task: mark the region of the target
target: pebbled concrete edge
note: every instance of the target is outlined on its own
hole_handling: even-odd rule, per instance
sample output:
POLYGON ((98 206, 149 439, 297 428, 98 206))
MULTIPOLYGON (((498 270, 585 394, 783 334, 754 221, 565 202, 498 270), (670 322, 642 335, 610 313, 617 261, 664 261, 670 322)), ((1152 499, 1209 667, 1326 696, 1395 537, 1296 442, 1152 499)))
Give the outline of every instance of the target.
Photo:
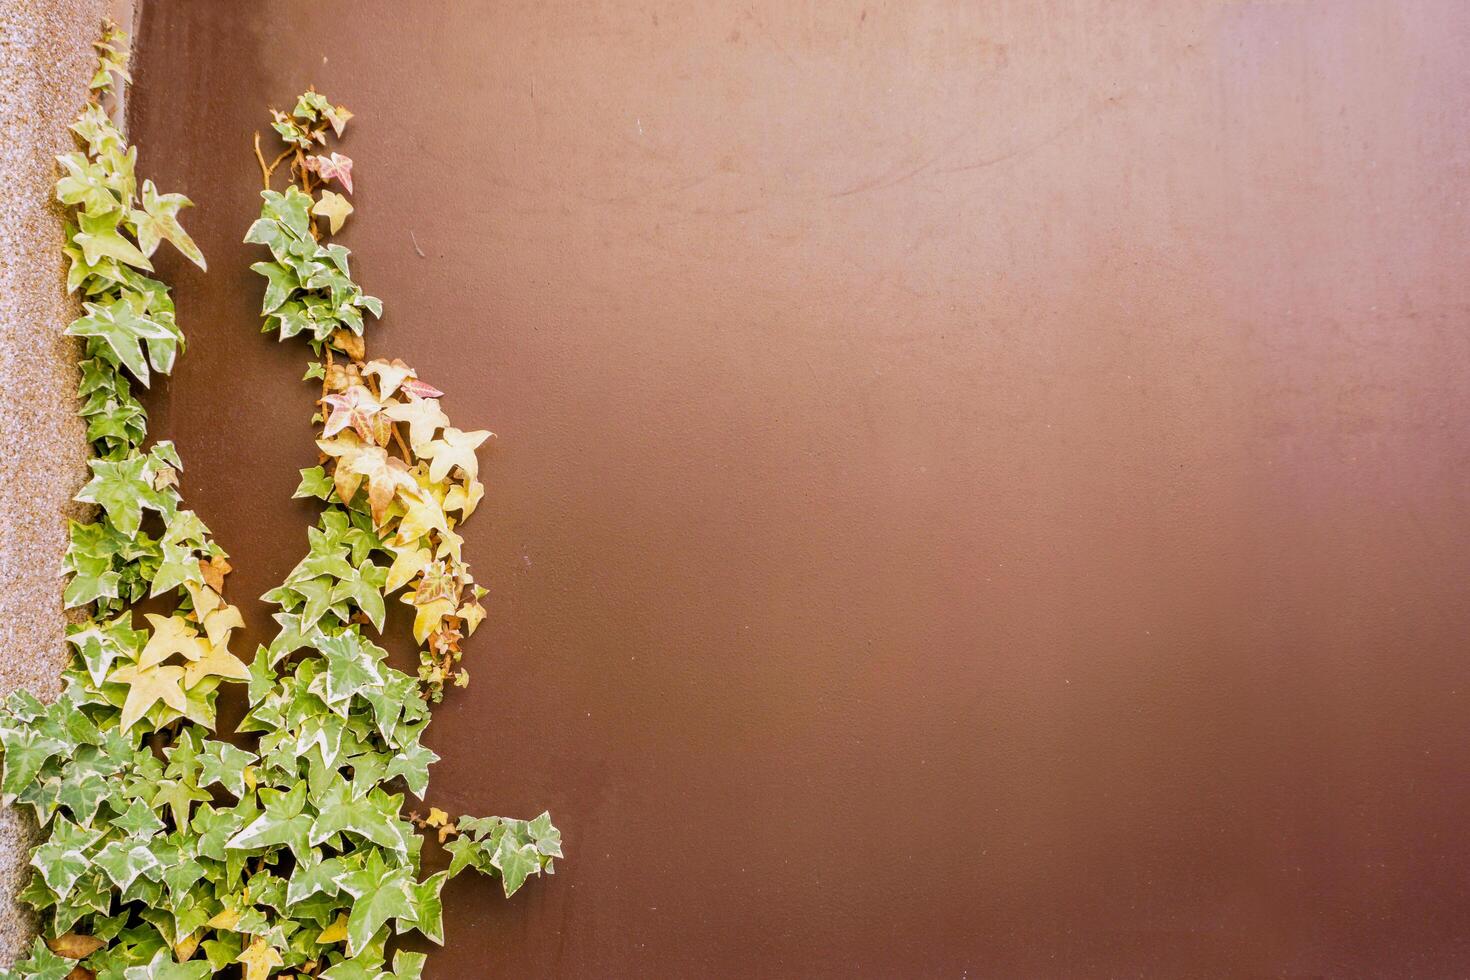
MULTIPOLYGON (((86 478, 85 428, 74 414, 77 347, 61 330, 76 316, 77 304, 65 291, 62 213, 52 200, 56 154, 74 148, 67 127, 84 102, 94 64, 91 46, 105 15, 126 27, 132 24, 132 5, 98 0, 17 0, 0 6, 0 199, 4 204, 0 228, 0 694, 23 687, 43 698, 55 697, 65 656, 59 565, 67 541, 65 519, 82 513, 70 499, 86 478)), ((26 880, 27 853, 36 832, 29 816, 9 807, 0 812, 0 963, 11 964, 29 944, 36 928, 32 916, 14 897, 26 880)))

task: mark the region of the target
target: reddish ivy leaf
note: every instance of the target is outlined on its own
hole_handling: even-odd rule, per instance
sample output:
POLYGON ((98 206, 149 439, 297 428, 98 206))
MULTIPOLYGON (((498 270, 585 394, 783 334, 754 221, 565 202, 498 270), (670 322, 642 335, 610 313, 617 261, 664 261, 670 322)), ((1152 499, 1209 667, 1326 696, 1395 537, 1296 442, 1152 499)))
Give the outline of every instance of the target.
POLYGON ((353 192, 351 172, 353 163, 351 159, 334 151, 330 156, 314 155, 308 158, 306 162, 307 169, 317 173, 324 181, 335 179, 341 182, 349 193, 353 192))
POLYGON ((372 417, 380 411, 382 406, 366 387, 354 384, 343 394, 329 394, 322 401, 331 410, 325 422, 323 434, 324 438, 330 438, 350 426, 362 439, 370 443, 374 441, 372 417))
POLYGON ((433 386, 410 376, 400 383, 399 389, 416 399, 426 399, 442 397, 444 393, 433 386))

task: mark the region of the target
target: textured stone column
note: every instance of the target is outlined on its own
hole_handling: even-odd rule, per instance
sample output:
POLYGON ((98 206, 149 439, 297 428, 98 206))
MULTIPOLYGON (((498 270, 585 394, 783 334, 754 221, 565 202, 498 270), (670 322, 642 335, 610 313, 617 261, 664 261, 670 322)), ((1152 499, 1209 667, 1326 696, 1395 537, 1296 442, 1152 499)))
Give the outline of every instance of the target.
MULTIPOLYGON (((76 301, 65 293, 62 210, 53 202, 54 156, 75 146, 66 127, 84 103, 95 60, 91 46, 103 17, 114 9, 104 0, 12 0, 0 4, 0 263, 0 693, 23 687, 46 699, 56 696, 65 655, 59 567, 67 539, 65 519, 78 513, 70 498, 85 479, 85 428, 74 413, 76 348, 61 332, 75 315, 76 301)), ((13 897, 25 881, 26 853, 34 832, 29 816, 10 810, 0 812, 0 961, 8 965, 29 942, 34 924, 13 897)))

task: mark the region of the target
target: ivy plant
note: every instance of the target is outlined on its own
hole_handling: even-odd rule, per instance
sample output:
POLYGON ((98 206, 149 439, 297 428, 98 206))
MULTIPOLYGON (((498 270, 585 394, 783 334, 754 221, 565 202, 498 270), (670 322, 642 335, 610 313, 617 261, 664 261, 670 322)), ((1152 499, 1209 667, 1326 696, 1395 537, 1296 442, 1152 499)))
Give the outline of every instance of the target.
POLYGON ((266 330, 305 338, 318 357, 307 376, 321 383, 321 464, 304 471, 298 494, 324 501, 303 559, 269 599, 279 631, 245 663, 229 647, 243 617, 223 597, 228 558, 178 493, 179 455, 166 440, 148 444, 146 414, 131 387, 170 372, 184 345, 166 285, 150 276, 152 257, 164 239, 203 269, 206 260, 177 221, 188 200, 135 179, 136 156, 103 107, 126 74, 126 38, 108 24, 100 40, 93 98, 73 127, 81 148, 61 157, 57 196, 70 212, 64 248, 84 313, 66 331, 82 339, 80 403, 95 457, 77 499, 97 506, 95 520, 71 524, 64 602, 87 616, 67 632, 71 653, 58 699, 49 705, 21 690, 0 707, 1 794, 31 809, 42 831, 23 898, 40 912, 42 933, 24 959, 0 976, 76 980, 181 980, 217 976, 382 980, 421 976, 424 956, 392 947, 392 936, 413 930, 442 943, 442 885, 467 868, 500 878, 507 897, 562 856, 560 835, 546 814, 531 820, 404 813, 405 795, 423 799, 435 754, 421 743, 433 703, 467 680, 460 645, 486 615, 455 530, 482 499, 475 451, 490 434, 454 429, 440 406, 440 393, 400 361, 365 360, 364 317, 382 309, 351 280, 347 249, 323 240, 351 214, 351 175, 351 159, 317 151, 342 132, 351 114, 311 91, 273 122, 287 149, 269 164, 256 146, 266 186, 262 211, 246 238, 270 251, 254 268, 266 278, 266 330), (373 637, 385 626, 386 598, 396 593, 412 607, 420 660, 417 675, 395 669, 373 637), (239 684, 250 709, 235 733, 217 731, 215 704, 223 683, 239 684), (425 876, 419 857, 429 832, 448 850, 448 867, 425 876), (288 162, 289 186, 273 191, 270 177, 288 162))

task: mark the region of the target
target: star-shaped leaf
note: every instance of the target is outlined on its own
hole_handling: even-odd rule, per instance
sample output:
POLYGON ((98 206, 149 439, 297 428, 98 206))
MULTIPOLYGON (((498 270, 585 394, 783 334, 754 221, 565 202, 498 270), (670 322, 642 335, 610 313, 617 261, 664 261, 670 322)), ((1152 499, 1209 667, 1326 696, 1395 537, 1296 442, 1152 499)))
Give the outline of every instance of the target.
POLYGON ((162 506, 153 487, 150 462, 146 457, 134 455, 121 460, 89 460, 92 478, 75 497, 77 501, 97 504, 103 508, 113 526, 123 535, 129 538, 135 537, 140 527, 144 507, 161 511, 162 506))
POLYGON ((204 657, 184 667, 184 686, 191 689, 205 677, 216 676, 225 679, 241 681, 249 681, 251 677, 250 670, 245 664, 223 647, 212 647, 204 657))
POLYGON ((441 409, 439 401, 433 398, 413 399, 406 403, 394 403, 385 408, 383 414, 392 421, 407 423, 409 431, 409 441, 415 452, 432 439, 439 428, 450 426, 450 420, 441 409))
POLYGON ((95 214, 86 212, 78 214, 79 232, 72 237, 75 244, 82 249, 87 264, 96 265, 104 258, 110 258, 149 271, 153 268, 147 257, 131 242, 120 233, 120 223, 124 212, 120 209, 95 214))
POLYGON ((327 796, 319 803, 320 809, 311 833, 311 844, 320 844, 328 841, 340 833, 350 833, 380 846, 400 851, 404 849, 402 839, 395 827, 397 820, 397 809, 392 802, 402 797, 388 797, 379 790, 363 798, 354 798, 350 785, 345 782, 337 782, 329 790, 327 796))
POLYGON ((372 849, 364 866, 360 870, 338 877, 337 883, 354 898, 348 925, 348 950, 350 955, 355 955, 366 947, 380 928, 393 918, 413 918, 412 878, 408 868, 401 866, 389 867, 384 861, 380 850, 372 849))
POLYGON ((177 213, 184 207, 192 206, 192 202, 182 194, 159 194, 151 180, 144 180, 142 187, 142 210, 134 210, 129 217, 136 228, 139 247, 144 255, 151 257, 161 240, 168 239, 191 261, 202 269, 207 267, 202 252, 178 222, 177 213))
POLYGON ((396 457, 390 457, 382 447, 366 446, 359 451, 348 461, 344 461, 349 472, 367 480, 368 484, 369 504, 375 526, 382 525, 387 509, 397 495, 418 496, 419 489, 404 462, 396 457))
POLYGON ((93 864, 101 869, 120 889, 127 889, 139 875, 158 867, 158 862, 147 844, 128 840, 116 840, 103 847, 92 859, 93 864))
MULTIPOLYGON (((436 944, 443 945, 444 941, 441 894, 445 881, 449 878, 447 871, 440 871, 421 882, 416 882, 411 885, 413 908, 412 924, 427 938, 436 944)), ((400 921, 400 928, 407 923, 400 921)))
POLYGON ((166 661, 175 654, 180 654, 188 661, 196 661, 205 655, 209 648, 207 643, 199 638, 196 630, 185 620, 176 616, 172 617, 149 613, 144 615, 154 631, 142 651, 137 666, 145 670, 166 661))
POLYGON ((377 377, 380 396, 385 399, 391 397, 405 379, 416 377, 415 371, 400 359, 395 358, 391 361, 376 359, 367 362, 362 369, 364 375, 377 377))
POLYGON ((187 707, 187 700, 181 687, 184 671, 182 667, 171 665, 156 666, 145 670, 136 666, 130 665, 114 671, 108 678, 108 682, 128 685, 128 692, 122 711, 120 726, 123 731, 128 731, 155 704, 161 701, 173 710, 183 713, 187 707))
POLYGON ((232 630, 245 627, 238 607, 226 604, 203 614, 202 622, 210 645, 217 647, 223 646, 232 630))
POLYGON ((255 754, 228 743, 214 740, 205 740, 199 756, 200 770, 198 781, 202 787, 216 782, 237 798, 245 794, 245 769, 258 760, 255 754))
POLYGON ((104 305, 89 302, 83 304, 86 315, 72 322, 65 331, 68 335, 100 339, 107 345, 119 362, 146 386, 150 382, 149 360, 161 371, 168 373, 179 345, 177 336, 161 323, 139 313, 125 297, 104 305), (145 342, 148 346, 149 359, 145 359, 142 346, 145 342))
POLYGON ((306 785, 298 782, 288 793, 263 789, 259 791, 266 802, 264 812, 226 843, 228 849, 257 849, 280 845, 288 846, 299 861, 309 850, 308 838, 313 822, 312 816, 303 812, 306 800, 306 785))
POLYGON ((430 552, 414 543, 407 545, 389 545, 388 549, 394 556, 394 560, 390 566, 383 590, 385 594, 393 593, 417 576, 431 561, 430 552))
POLYGON ((353 212, 354 208, 347 198, 329 190, 323 190, 321 197, 311 208, 311 214, 328 218, 330 234, 338 233, 346 218, 353 212))
POLYGON ((102 836, 99 831, 85 829, 62 817, 58 817, 52 825, 49 839, 33 851, 30 862, 39 871, 47 886, 61 898, 66 898, 75 882, 92 866, 88 851, 102 836))
POLYGON ((383 679, 378 666, 385 656, 385 652, 375 645, 367 642, 355 632, 346 631, 320 639, 317 645, 327 662, 326 696, 329 704, 344 700, 369 687, 381 685, 383 679))
POLYGON ((350 426, 360 438, 367 442, 373 442, 373 416, 383 409, 376 397, 363 385, 352 385, 344 393, 328 394, 322 401, 329 409, 323 429, 323 438, 330 438, 350 426))
POLYGON ((540 873, 540 860, 535 845, 530 843, 518 844, 511 834, 506 834, 501 839, 498 847, 491 859, 491 863, 501 872, 504 893, 507 898, 513 895, 521 886, 529 875, 540 873))
POLYGON ((430 480, 436 483, 444 481, 453 467, 458 467, 470 481, 478 477, 478 462, 474 451, 491 436, 490 432, 482 430, 465 432, 453 427, 445 428, 442 438, 430 441, 415 450, 421 456, 432 460, 429 475, 430 480))
POLYGON ((238 958, 237 962, 244 965, 244 980, 267 980, 274 968, 284 965, 284 961, 279 951, 269 944, 264 937, 257 936, 238 958))

